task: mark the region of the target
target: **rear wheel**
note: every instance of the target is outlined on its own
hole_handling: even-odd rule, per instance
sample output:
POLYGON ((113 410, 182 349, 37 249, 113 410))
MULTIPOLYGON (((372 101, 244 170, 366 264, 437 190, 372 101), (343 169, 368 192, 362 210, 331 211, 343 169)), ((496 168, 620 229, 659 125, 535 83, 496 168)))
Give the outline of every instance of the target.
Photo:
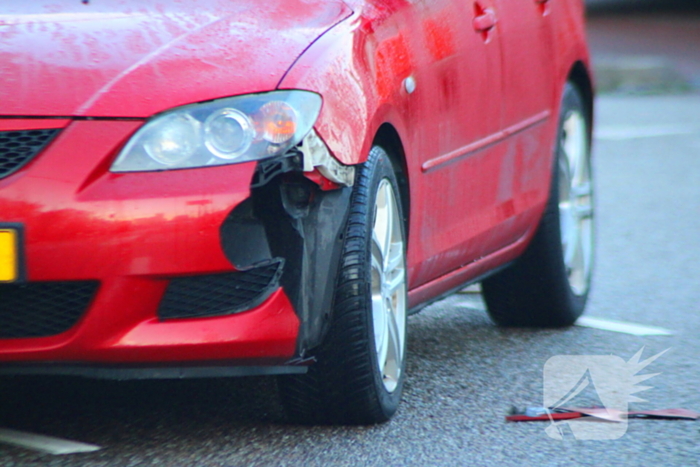
POLYGON ((525 253, 512 266, 485 280, 482 284, 483 294, 490 315, 497 324, 507 326, 531 326, 554 327, 571 325, 583 312, 590 288, 594 245, 593 189, 590 150, 589 116, 580 91, 571 83, 567 83, 564 91, 549 200, 535 236, 525 253))
POLYGON ((367 424, 387 421, 397 409, 405 376, 406 315, 407 299, 404 226, 396 179, 388 155, 381 147, 375 146, 359 172, 353 192, 340 263, 339 277, 335 292, 332 322, 324 342, 314 353, 317 360, 304 375, 281 376, 278 380, 283 403, 292 420, 304 423, 367 424))

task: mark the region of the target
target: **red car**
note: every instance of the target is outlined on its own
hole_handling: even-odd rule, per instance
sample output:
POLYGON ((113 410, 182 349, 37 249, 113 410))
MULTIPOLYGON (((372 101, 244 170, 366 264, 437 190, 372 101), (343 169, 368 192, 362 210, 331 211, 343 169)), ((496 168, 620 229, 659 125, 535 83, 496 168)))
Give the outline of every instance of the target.
POLYGON ((567 326, 581 314, 590 288, 593 222, 590 144, 593 91, 580 0, 241 0, 135 1, 53 0, 49 2, 7 2, 0 15, 0 374, 63 374, 111 378, 167 378, 278 374, 281 397, 292 419, 309 423, 373 423, 388 420, 396 410, 405 377, 407 315, 468 283, 481 282, 488 309, 496 324, 510 326, 567 326))

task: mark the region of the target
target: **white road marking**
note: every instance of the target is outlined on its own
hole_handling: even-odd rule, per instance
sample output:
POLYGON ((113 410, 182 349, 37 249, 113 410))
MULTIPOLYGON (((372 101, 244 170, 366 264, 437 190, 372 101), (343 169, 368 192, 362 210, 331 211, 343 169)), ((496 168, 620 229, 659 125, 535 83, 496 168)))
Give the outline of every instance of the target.
POLYGON ((462 308, 466 308, 479 310, 486 311, 485 307, 481 301, 477 301, 475 300, 473 301, 463 301, 455 303, 454 306, 462 308))
POLYGON ((610 331, 630 334, 638 336, 663 335, 674 335, 673 331, 658 327, 642 325, 638 324, 613 320, 598 318, 587 316, 582 316, 574 323, 579 326, 592 328, 610 331))
POLYGON ((594 134, 595 139, 618 141, 635 139, 696 134, 700 134, 700 126, 696 125, 678 124, 672 125, 647 125, 625 126, 605 126, 597 128, 594 134))
POLYGON ((458 291, 457 290, 457 294, 480 294, 481 292, 481 284, 479 283, 474 283, 458 291))
POLYGON ((57 438, 9 429, 0 428, 0 443, 4 443, 46 453, 57 455, 61 455, 77 453, 91 452, 103 449, 99 446, 57 438))

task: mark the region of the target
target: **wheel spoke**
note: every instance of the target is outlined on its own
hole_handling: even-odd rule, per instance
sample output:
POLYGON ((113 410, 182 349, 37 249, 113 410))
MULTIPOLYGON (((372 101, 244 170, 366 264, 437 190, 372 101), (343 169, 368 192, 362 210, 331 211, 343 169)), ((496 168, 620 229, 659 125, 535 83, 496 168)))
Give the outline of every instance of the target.
POLYGON ((581 239, 583 263, 584 277, 588 276, 592 268, 593 256, 593 232, 591 220, 586 220, 584 225, 582 228, 581 239))
POLYGON ((385 271, 390 270, 389 264, 392 254, 392 238, 395 234, 394 230, 396 227, 394 221, 395 213, 391 206, 394 201, 391 195, 391 187, 387 185, 385 186, 386 212, 386 224, 383 249, 385 253, 384 264, 385 271))
POLYGON ((387 352, 382 371, 384 383, 389 391, 393 391, 398 381, 399 367, 403 357, 403 336, 401 330, 401 324, 397 320, 397 315, 389 309, 387 323, 388 333, 387 352))
MULTIPOLYGON (((571 244, 572 240, 572 231, 575 230, 573 216, 574 216, 571 204, 569 200, 566 200, 559 203, 560 220, 561 238, 562 244, 566 246, 571 244)), ((566 252, 566 247, 564 249, 566 252)))
POLYGON ((385 285, 388 295, 391 296, 404 284, 405 278, 405 272, 403 252, 403 244, 400 242, 394 242, 391 247, 388 263, 385 271, 385 285))
POLYGON ((568 201, 571 195, 570 192, 571 187, 570 178, 570 167, 569 163, 568 158, 565 154, 565 150, 562 148, 563 156, 559 157, 558 166, 559 195, 560 203, 565 200, 568 201))
POLYGON ((387 311, 384 297, 380 294, 372 296, 373 317, 374 333, 377 356, 380 369, 383 368, 389 349, 389 332, 387 316, 387 311))
POLYGON ((573 112, 566 118, 563 129, 565 137, 563 143, 564 150, 569 163, 570 177, 572 181, 580 180, 581 172, 585 170, 586 146, 585 122, 582 115, 577 112, 573 112))
POLYGON ((372 231, 372 256, 376 258, 379 262, 379 268, 382 272, 384 269, 384 258, 388 252, 384 248, 384 240, 381 236, 382 232, 379 232, 375 223, 375 227, 372 231))
POLYGON ((388 340, 389 356, 396 361, 400 361, 402 352, 401 345, 403 338, 399 329, 399 324, 394 313, 390 311, 388 322, 388 340))
POLYGON ((391 201, 393 201, 388 193, 390 186, 380 185, 377 194, 377 203, 373 229, 373 240, 380 249, 382 261, 383 269, 386 269, 386 267, 390 251, 392 230, 394 228, 393 223, 393 218, 391 206, 391 201))
POLYGON ((404 285, 405 280, 405 276, 404 269, 395 269, 391 274, 387 276, 385 288, 388 296, 391 297, 404 285))
POLYGON ((389 272, 399 267, 403 266, 403 242, 392 242, 389 251, 388 259, 386 265, 386 271, 389 272))

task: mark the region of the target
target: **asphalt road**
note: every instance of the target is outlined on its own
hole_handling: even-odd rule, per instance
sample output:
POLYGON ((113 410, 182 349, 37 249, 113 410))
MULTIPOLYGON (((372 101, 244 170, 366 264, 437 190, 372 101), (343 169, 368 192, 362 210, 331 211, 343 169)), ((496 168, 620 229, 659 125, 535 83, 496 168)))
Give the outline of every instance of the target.
POLYGON ((631 405, 637 409, 681 407, 700 411, 700 247, 700 94, 648 96, 602 96, 598 102, 595 158, 598 234, 597 267, 587 315, 663 327, 676 332, 673 336, 641 337, 582 327, 547 331, 499 329, 490 322, 477 295, 456 295, 434 305, 409 320, 409 377, 400 411, 391 423, 367 427, 298 427, 285 422, 271 378, 171 381, 114 382, 54 377, 0 378, 0 426, 98 444, 104 448, 94 453, 52 456, 0 445, 0 466, 128 466, 157 465, 178 466, 479 465, 489 466, 556 465, 700 465, 700 422, 632 420, 624 437, 607 441, 554 440, 545 435, 545 423, 505 423, 504 416, 513 404, 520 407, 542 405, 543 367, 550 357, 558 355, 616 355, 628 360, 643 346, 645 358, 671 348, 644 372, 661 374, 645 383, 654 387, 638 395, 649 401, 631 405))

